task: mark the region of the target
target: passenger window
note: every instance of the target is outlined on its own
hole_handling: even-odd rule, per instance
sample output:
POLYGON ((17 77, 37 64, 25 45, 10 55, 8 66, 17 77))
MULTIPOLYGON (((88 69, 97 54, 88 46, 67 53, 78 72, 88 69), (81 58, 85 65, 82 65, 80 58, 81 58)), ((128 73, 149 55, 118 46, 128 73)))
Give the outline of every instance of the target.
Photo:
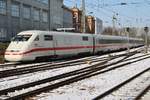
POLYGON ((39 36, 38 36, 33 40, 35 41, 39 41, 39 36))
POLYGON ((83 36, 82 39, 84 41, 88 41, 88 37, 87 36, 83 36))
POLYGON ((100 39, 99 38, 98 42, 100 45, 102 43, 100 39))
POLYGON ((44 40, 47 41, 52 41, 53 40, 53 36, 51 35, 44 35, 44 40))

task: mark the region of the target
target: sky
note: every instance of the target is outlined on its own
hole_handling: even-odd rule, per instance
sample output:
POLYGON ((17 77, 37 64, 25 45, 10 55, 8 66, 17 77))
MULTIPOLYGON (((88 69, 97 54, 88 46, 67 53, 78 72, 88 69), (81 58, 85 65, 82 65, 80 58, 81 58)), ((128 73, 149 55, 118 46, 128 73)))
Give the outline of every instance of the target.
MULTIPOLYGON (((99 18, 103 20, 104 27, 105 26, 112 26, 112 21, 114 15, 116 19, 115 22, 115 26, 118 27, 127 27, 125 26, 134 27, 141 27, 150 26, 150 0, 85 0, 86 4, 86 14, 88 15, 92 15, 99 18)), ((80 9, 81 5, 80 4, 81 0, 64 0, 64 4, 70 7, 73 7, 75 4, 75 2, 80 9)))

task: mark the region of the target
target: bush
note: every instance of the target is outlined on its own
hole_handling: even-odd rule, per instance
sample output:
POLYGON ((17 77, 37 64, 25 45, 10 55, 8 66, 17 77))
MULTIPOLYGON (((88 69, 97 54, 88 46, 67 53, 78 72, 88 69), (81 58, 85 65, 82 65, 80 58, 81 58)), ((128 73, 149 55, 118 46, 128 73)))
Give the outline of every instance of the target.
POLYGON ((9 43, 4 43, 0 42, 0 63, 4 63, 4 53, 6 49, 7 48, 9 43))

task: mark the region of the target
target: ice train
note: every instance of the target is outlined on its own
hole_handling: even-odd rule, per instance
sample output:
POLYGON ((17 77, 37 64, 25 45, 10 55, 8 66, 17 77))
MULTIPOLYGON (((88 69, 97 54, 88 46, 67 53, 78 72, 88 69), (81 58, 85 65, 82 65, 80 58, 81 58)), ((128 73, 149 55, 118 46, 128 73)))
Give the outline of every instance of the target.
POLYGON ((102 51, 106 51, 122 49, 129 47, 135 47, 143 45, 143 40, 141 39, 135 38, 131 38, 127 39, 127 37, 117 36, 100 35, 90 34, 75 33, 67 32, 44 31, 42 31, 36 30, 33 30, 29 31, 24 31, 20 33, 15 37, 14 37, 6 50, 5 55, 5 60, 10 61, 32 61, 39 58, 46 57, 52 58, 57 57, 70 56, 74 55, 89 54, 94 54, 98 53, 102 51), (129 40, 129 44, 128 42, 129 40))

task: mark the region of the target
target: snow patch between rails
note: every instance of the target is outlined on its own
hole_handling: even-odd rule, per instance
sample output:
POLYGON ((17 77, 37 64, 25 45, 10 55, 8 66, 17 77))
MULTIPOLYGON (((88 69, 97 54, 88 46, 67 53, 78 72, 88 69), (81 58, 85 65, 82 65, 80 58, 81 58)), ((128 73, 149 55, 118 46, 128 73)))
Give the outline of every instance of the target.
POLYGON ((43 71, 30 74, 28 77, 19 78, 17 79, 11 80, 0 82, 0 90, 16 86, 27 83, 32 82, 43 79, 54 76, 65 73, 71 71, 78 69, 84 68, 90 65, 86 64, 83 64, 83 65, 72 66, 63 68, 49 70, 47 71, 43 71))
POLYGON ((50 91, 46 93, 43 93, 37 96, 31 99, 35 100, 90 100, 94 98, 102 93, 107 90, 111 88, 117 84, 124 81, 126 79, 127 79, 132 76, 140 72, 144 69, 149 68, 149 65, 150 59, 147 59, 130 65, 128 65, 125 67, 120 68, 103 74, 92 77, 88 79, 83 80, 69 85, 64 86, 54 90, 50 91))

